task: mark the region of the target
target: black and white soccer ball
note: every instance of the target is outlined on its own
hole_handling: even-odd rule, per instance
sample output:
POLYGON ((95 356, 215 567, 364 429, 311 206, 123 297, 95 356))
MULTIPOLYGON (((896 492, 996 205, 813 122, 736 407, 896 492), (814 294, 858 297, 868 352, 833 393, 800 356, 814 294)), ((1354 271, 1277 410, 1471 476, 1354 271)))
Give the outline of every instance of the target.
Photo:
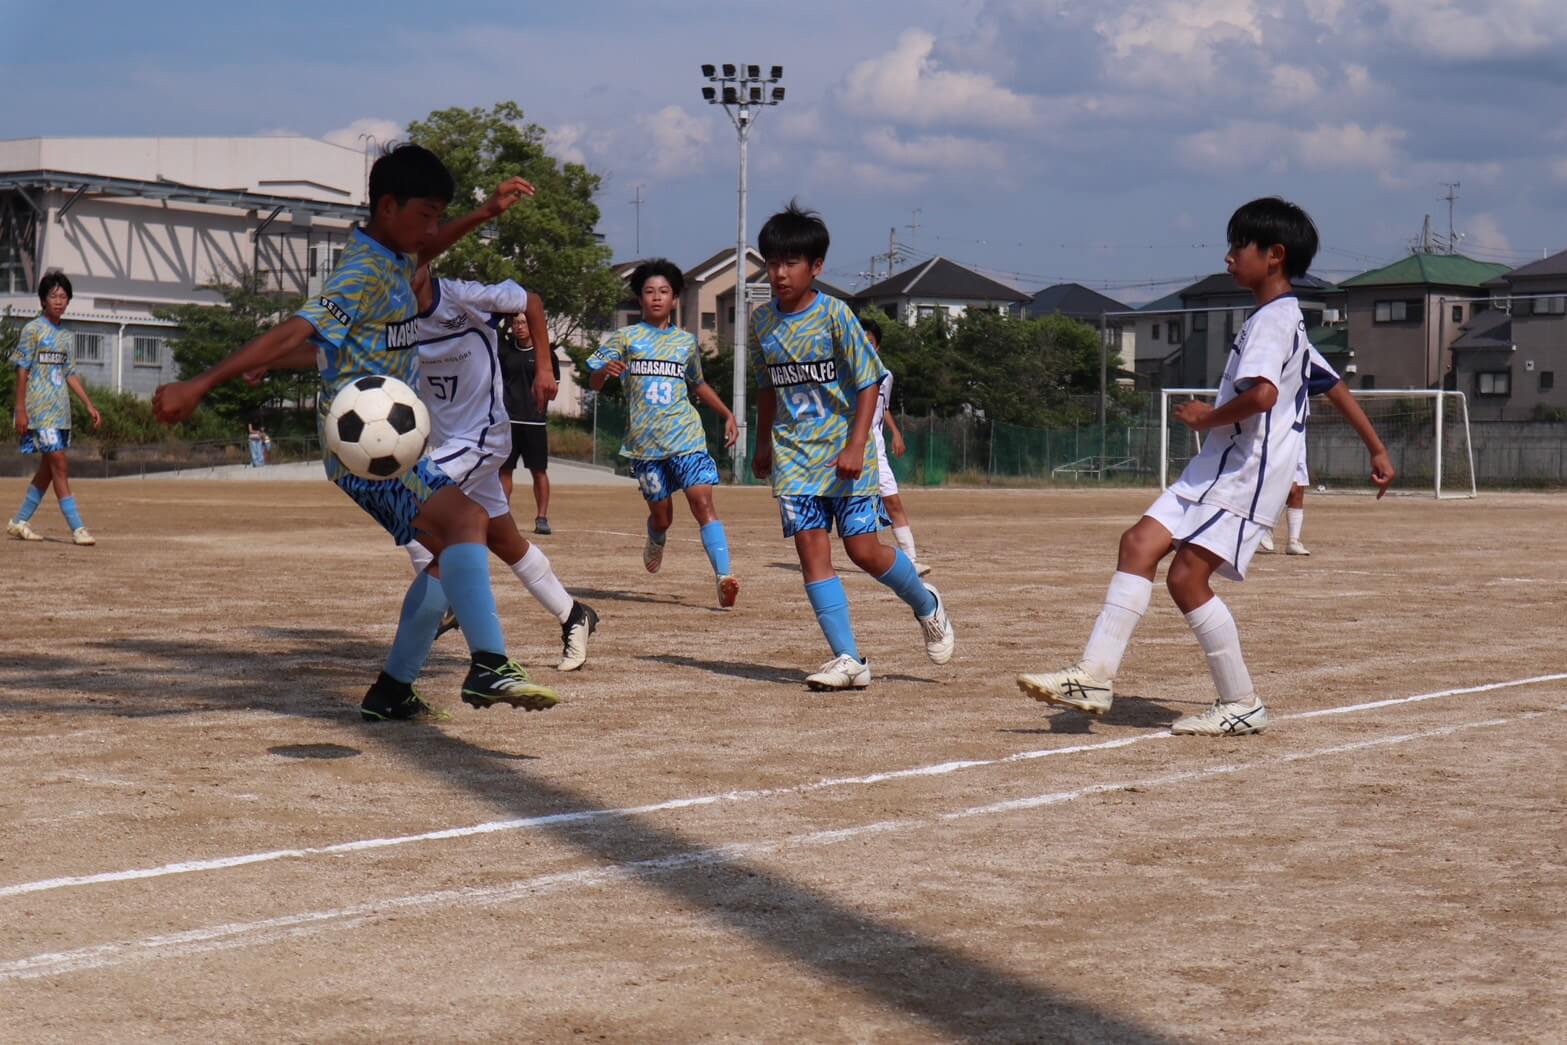
POLYGON ((374 375, 357 378, 343 387, 331 402, 324 433, 327 447, 347 470, 359 477, 372 480, 384 480, 400 477, 416 464, 424 453, 431 429, 428 410, 409 385, 393 377, 374 375))

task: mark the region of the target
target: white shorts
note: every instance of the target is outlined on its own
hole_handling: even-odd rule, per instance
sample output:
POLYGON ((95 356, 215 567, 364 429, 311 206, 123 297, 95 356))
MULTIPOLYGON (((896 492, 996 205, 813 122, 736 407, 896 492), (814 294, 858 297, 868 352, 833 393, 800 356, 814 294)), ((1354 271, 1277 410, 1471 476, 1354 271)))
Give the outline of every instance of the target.
POLYGON ((896 478, 889 463, 884 437, 879 429, 874 436, 878 467, 879 494, 884 498, 898 495, 899 491, 896 478))
POLYGON ((1310 479, 1307 464, 1307 453, 1305 441, 1302 440, 1300 453, 1293 482, 1297 486, 1310 487, 1310 479))
POLYGON ((1195 544, 1219 555, 1226 564, 1219 569, 1220 575, 1235 580, 1243 580, 1247 568, 1263 537, 1271 528, 1248 520, 1228 510, 1188 500, 1167 489, 1143 514, 1165 528, 1175 539, 1177 547, 1187 543, 1195 544))
POLYGON ((429 454, 433 461, 469 498, 482 507, 490 519, 510 514, 510 508, 500 481, 499 470, 510 454, 510 445, 478 449, 467 443, 444 445, 429 454))

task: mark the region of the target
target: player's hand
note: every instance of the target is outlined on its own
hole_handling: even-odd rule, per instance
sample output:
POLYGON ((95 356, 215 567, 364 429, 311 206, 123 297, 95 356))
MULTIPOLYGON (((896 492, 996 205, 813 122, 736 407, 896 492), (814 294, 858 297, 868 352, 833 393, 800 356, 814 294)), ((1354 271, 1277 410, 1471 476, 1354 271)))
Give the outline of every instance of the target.
POLYGON ((752 461, 752 473, 758 479, 764 480, 769 477, 773 466, 773 449, 770 441, 764 442, 759 440, 752 461))
POLYGON ((724 435, 724 447, 731 448, 738 442, 738 430, 737 421, 732 413, 725 418, 724 435))
POLYGON ((1387 451, 1372 455, 1371 481, 1377 488, 1377 499, 1381 499, 1386 493, 1396 474, 1387 451))
POLYGON ((242 377, 247 386, 254 388, 260 386, 264 381, 269 371, 267 367, 260 367, 243 372, 242 377))
POLYGON ((618 378, 626 371, 626 363, 621 360, 612 360, 604 365, 600 371, 605 374, 607 378, 618 378))
POLYGON ((1206 431, 1209 426, 1208 419, 1214 412, 1214 408, 1211 404, 1196 400, 1188 400, 1178 405, 1175 411, 1175 419, 1194 431, 1206 431))
POLYGON ((92 426, 95 430, 99 428, 102 420, 100 412, 92 405, 88 403, 87 410, 92 426))
POLYGON ((532 386, 532 391, 535 405, 540 413, 547 413, 547 404, 555 399, 558 392, 558 382, 549 368, 541 368, 536 373, 532 386))
POLYGON ((894 457, 902 457, 906 451, 906 445, 900 431, 893 435, 890 449, 894 457))
POLYGON ((505 213, 512 206, 524 197, 532 197, 537 192, 531 183, 520 177, 511 177, 501 182, 483 206, 486 215, 493 218, 505 213))
POLYGON ((152 402, 154 416, 157 421, 166 425, 172 425, 188 419, 193 414, 201 399, 201 393, 192 381, 181 381, 159 386, 154 394, 152 402))
POLYGON ((859 478, 864 468, 864 446, 855 447, 851 442, 845 447, 836 460, 835 469, 837 477, 841 480, 851 481, 859 478))
POLYGON ((14 426, 19 437, 25 435, 28 429, 29 421, 25 408, 20 407, 15 411, 14 426))

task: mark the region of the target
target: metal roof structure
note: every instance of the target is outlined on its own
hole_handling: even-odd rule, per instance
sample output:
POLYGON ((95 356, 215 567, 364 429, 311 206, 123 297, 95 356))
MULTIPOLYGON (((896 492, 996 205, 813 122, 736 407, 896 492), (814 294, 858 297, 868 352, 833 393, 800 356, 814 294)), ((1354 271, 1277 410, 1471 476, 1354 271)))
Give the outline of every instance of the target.
POLYGON ((192 186, 164 180, 153 181, 44 170, 0 172, 0 190, 16 191, 40 214, 42 209, 28 191, 60 190, 72 193, 56 215, 57 223, 84 196, 148 199, 192 203, 271 212, 273 218, 287 210, 299 225, 299 217, 326 217, 357 222, 368 217, 368 208, 357 204, 339 203, 252 192, 247 190, 192 186))

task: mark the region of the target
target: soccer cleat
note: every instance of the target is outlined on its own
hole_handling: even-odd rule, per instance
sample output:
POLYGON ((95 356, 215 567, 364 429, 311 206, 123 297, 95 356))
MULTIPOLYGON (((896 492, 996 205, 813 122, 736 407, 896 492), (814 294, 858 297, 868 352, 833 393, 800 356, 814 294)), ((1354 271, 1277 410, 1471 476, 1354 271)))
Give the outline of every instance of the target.
POLYGON ((393 679, 383 671, 367 692, 360 706, 361 717, 367 721, 407 721, 434 711, 420 696, 412 685, 393 679))
POLYGON ((481 653, 474 655, 470 669, 462 687, 462 701, 476 708, 484 709, 500 703, 530 711, 551 709, 559 703, 559 698, 550 688, 534 683, 521 665, 499 654, 481 653))
POLYGON ((717 588, 719 607, 724 608, 731 608, 735 605, 740 589, 740 583, 737 578, 730 575, 725 575, 717 578, 717 588))
POLYGON ((459 623, 454 611, 448 608, 443 615, 436 634, 437 639, 449 631, 460 627, 459 623))
POLYGON ((1053 673, 1019 675, 1017 681, 1018 687, 1026 695, 1038 701, 1055 705, 1074 708, 1089 714, 1101 715, 1110 709, 1113 698, 1113 685, 1111 681, 1097 678, 1079 664, 1053 673))
POLYGON ((644 565, 649 573, 657 573, 661 566, 665 546, 664 542, 656 541, 650 534, 646 539, 643 555, 644 565))
POLYGON ((845 653, 822 665, 817 672, 808 676, 806 680, 808 688, 814 691, 837 691, 866 688, 870 685, 871 675, 867 662, 858 660, 845 653))
POLYGON ((1218 736, 1256 734, 1266 729, 1269 723, 1265 707, 1255 696, 1250 702, 1217 702, 1206 711, 1178 719, 1171 727, 1170 732, 1175 735, 1193 735, 1218 736))
POLYGON ((535 518, 534 533, 538 535, 551 535, 552 531, 547 518, 542 516, 535 518))
POLYGON ((912 564, 915 566, 916 576, 922 578, 926 576, 932 571, 932 567, 927 563, 923 561, 916 561, 912 564))
POLYGON ((23 541, 42 541, 45 539, 33 530, 29 521, 13 519, 8 521, 6 533, 10 536, 23 541))
POLYGON ((1259 551, 1263 553, 1273 553, 1276 551, 1273 539, 1272 534, 1269 530, 1264 530, 1261 537, 1259 545, 1259 551))
POLYGON ((934 586, 927 583, 925 587, 935 597, 937 606, 929 617, 917 617, 923 633, 927 655, 931 661, 937 664, 945 664, 951 660, 955 647, 955 633, 942 601, 940 594, 934 586))
POLYGON ((557 664, 557 670, 564 672, 577 670, 585 664, 588 654, 588 639, 595 632, 599 617, 592 608, 580 602, 574 602, 569 617, 562 627, 563 652, 561 661, 557 664))
POLYGON ((1288 542, 1286 549, 1286 554, 1297 556, 1309 556, 1311 553, 1300 540, 1296 539, 1288 542))
POLYGON ((73 543, 80 546, 91 546, 97 543, 95 539, 85 527, 77 527, 72 534, 73 543))

